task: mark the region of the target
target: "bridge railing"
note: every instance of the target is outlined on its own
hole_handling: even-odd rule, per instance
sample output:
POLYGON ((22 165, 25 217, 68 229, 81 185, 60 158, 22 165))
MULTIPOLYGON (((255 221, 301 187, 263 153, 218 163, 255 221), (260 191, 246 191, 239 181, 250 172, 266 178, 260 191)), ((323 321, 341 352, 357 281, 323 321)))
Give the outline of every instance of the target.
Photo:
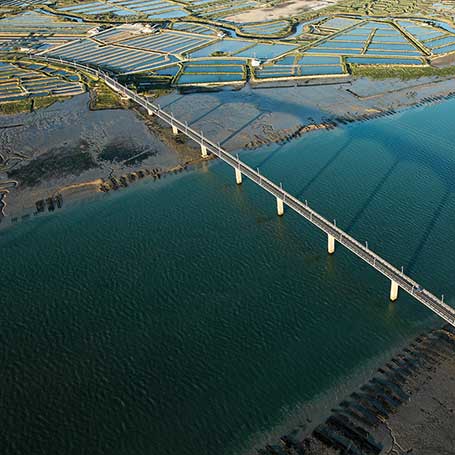
POLYGON ((205 137, 202 132, 198 132, 162 109, 157 105, 121 84, 114 78, 105 72, 76 62, 49 57, 34 55, 30 58, 63 64, 89 73, 104 80, 113 89, 134 101, 170 125, 175 127, 189 138, 215 155, 266 190, 327 234, 332 236, 341 244, 389 279, 397 283, 404 290, 449 323, 455 326, 455 310, 427 290, 422 288, 418 283, 341 229, 304 203, 264 176, 223 149, 205 137))

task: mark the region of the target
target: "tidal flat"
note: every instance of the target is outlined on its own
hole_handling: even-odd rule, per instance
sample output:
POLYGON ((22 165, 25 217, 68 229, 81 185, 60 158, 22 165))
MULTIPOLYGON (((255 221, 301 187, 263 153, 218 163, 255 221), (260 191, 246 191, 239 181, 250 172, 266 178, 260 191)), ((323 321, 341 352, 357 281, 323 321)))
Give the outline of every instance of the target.
POLYGON ((5 216, 14 217, 35 209, 35 202, 56 193, 66 192, 65 196, 71 198, 71 194, 78 197, 92 194, 101 180, 106 180, 114 174, 129 173, 141 167, 167 169, 179 164, 179 156, 154 134, 134 111, 123 109, 93 111, 89 109, 88 95, 84 94, 31 113, 8 116, 0 116, 0 156, 2 164, 0 171, 0 190, 5 181, 15 181, 17 185, 6 194, 6 203, 5 216))
MULTIPOLYGON (((36 203, 63 192, 66 201, 90 197, 101 190, 117 189, 137 179, 137 171, 155 176, 164 172, 182 169, 198 160, 198 149, 181 135, 174 137, 165 125, 149 117, 132 105, 130 109, 90 110, 88 94, 84 94, 31 113, 0 117, 0 157, 2 164, 0 171, 0 194, 3 199, 4 226, 9 221, 36 211, 36 203), (6 187, 4 182, 14 181, 14 187, 6 187)), ((234 153, 247 149, 254 149, 275 143, 282 144, 321 129, 329 130, 339 125, 393 114, 418 105, 443 101, 455 94, 455 84, 452 78, 440 78, 432 77, 406 81, 397 80, 373 81, 366 78, 353 79, 342 83, 245 87, 240 90, 219 90, 206 92, 184 93, 177 91, 156 99, 162 107, 234 153)))

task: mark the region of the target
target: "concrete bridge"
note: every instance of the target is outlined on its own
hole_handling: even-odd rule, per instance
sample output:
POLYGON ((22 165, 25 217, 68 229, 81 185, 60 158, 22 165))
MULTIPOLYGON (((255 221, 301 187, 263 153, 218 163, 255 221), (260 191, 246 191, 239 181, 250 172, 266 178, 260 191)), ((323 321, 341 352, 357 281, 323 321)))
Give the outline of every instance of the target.
POLYGON ((276 184, 260 174, 259 170, 254 170, 238 158, 233 156, 216 144, 205 138, 202 132, 198 132, 175 118, 150 101, 124 86, 103 71, 82 65, 75 62, 64 61, 60 59, 32 56, 32 58, 65 65, 84 71, 102 79, 107 85, 122 96, 128 98, 146 109, 149 115, 155 115, 170 126, 174 134, 182 133, 199 145, 202 157, 207 157, 210 152, 232 167, 235 173, 236 184, 241 184, 244 176, 248 178, 276 198, 277 212, 279 216, 283 216, 285 206, 289 207, 322 231, 327 235, 328 254, 334 254, 337 243, 344 246, 390 280, 390 300, 395 301, 398 297, 399 287, 450 324, 455 327, 455 310, 420 285, 402 271, 398 269, 341 229, 311 208, 306 201, 301 201, 284 190, 281 185, 276 184))

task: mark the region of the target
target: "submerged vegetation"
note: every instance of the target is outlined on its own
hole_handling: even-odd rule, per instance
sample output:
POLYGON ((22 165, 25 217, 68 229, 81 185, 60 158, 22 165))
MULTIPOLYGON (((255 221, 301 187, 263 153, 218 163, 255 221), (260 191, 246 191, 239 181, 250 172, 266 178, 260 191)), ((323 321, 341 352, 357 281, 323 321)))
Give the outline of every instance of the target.
POLYGON ((144 147, 138 149, 136 146, 132 146, 126 142, 120 142, 116 143, 111 143, 105 146, 101 152, 98 156, 101 160, 113 162, 120 162, 127 163, 131 165, 136 163, 141 162, 147 158, 156 154, 156 151, 149 150, 148 148, 144 147))
POLYGON ((78 175, 83 172, 97 166, 91 155, 78 149, 72 149, 64 148, 57 150, 52 150, 40 156, 33 159, 27 163, 8 171, 8 178, 17 179, 23 186, 34 186, 47 179, 60 177, 68 175, 78 175))

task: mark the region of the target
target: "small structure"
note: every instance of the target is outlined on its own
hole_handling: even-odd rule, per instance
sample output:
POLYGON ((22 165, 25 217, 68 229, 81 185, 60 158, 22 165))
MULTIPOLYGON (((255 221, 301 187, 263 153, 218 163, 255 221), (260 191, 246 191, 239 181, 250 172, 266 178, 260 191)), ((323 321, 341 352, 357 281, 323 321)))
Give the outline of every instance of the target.
POLYGON ((252 67, 255 67, 256 68, 261 66, 262 64, 261 60, 260 60, 256 58, 252 58, 250 62, 252 67))
POLYGON ((103 31, 104 29, 103 27, 99 26, 100 27, 95 27, 91 29, 87 32, 87 35, 90 36, 95 35, 103 31))

